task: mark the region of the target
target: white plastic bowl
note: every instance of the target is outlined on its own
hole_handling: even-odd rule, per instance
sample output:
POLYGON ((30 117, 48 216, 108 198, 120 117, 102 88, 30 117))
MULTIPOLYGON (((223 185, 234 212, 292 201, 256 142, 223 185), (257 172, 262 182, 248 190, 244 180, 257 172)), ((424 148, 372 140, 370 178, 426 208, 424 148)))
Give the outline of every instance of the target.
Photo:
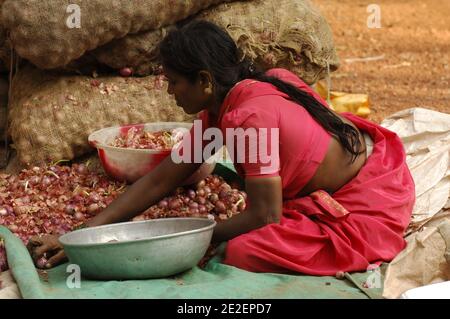
MULTIPOLYGON (((170 130, 176 128, 185 128, 189 130, 193 124, 189 123, 175 122, 158 122, 154 123, 150 123, 104 128, 93 133, 88 137, 89 144, 97 149, 100 160, 106 173, 116 180, 132 183, 148 173, 152 170, 168 156, 170 156, 171 150, 166 150, 162 151, 146 149, 138 149, 114 147, 110 145, 121 132, 127 132, 131 127, 141 128, 149 132, 154 132, 164 130, 170 130)), ((194 174, 183 183, 185 185, 195 183, 203 179, 212 173, 215 167, 215 162, 209 163, 204 162, 194 174)))

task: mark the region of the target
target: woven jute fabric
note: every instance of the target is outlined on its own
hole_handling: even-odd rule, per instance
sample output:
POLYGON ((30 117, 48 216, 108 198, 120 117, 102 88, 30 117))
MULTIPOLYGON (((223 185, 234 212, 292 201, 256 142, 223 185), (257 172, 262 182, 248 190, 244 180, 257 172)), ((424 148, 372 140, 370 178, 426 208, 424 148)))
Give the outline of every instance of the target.
POLYGON ((50 69, 67 65, 71 61, 80 57, 88 50, 92 50, 115 39, 141 31, 154 30, 175 23, 212 5, 221 3, 227 0, 135 0, 131 1, 117 0, 4 0, 2 8, 2 18, 3 24, 10 32, 12 45, 20 56, 27 59, 40 68, 50 69))
POLYGON ((12 93, 10 99, 10 111, 9 116, 11 136, 20 161, 24 164, 46 163, 63 159, 69 160, 93 150, 88 144, 88 135, 101 128, 121 125, 164 121, 183 122, 192 122, 195 116, 186 114, 181 108, 177 106, 175 101, 167 92, 167 85, 161 76, 152 76, 140 78, 105 77, 94 78, 85 76, 66 76, 38 69, 28 64, 18 72, 13 81, 12 93))

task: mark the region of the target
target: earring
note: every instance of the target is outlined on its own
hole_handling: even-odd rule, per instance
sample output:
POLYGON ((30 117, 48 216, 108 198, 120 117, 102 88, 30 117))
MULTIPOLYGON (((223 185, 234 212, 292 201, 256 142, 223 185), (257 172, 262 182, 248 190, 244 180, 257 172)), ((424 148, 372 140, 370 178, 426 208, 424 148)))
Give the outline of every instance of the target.
POLYGON ((212 93, 212 88, 211 87, 207 87, 206 89, 205 87, 204 93, 208 95, 212 95, 213 91, 212 93))

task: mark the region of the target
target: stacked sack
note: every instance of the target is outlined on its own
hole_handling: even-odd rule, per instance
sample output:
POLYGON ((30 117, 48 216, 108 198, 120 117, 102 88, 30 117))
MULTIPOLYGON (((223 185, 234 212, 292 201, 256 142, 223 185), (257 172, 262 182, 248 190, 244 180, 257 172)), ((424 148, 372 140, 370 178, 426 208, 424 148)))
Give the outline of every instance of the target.
MULTIPOLYGON (((3 23, 0 22, 0 72, 4 72, 8 70, 9 68, 9 61, 10 51, 11 49, 8 42, 7 35, 7 31, 5 27, 4 28, 3 23)), ((0 14, 1 16, 2 9, 1 9, 3 4, 5 0, 0 0, 0 14)))
POLYGON ((8 94, 9 84, 4 75, 0 78, 0 149, 3 145, 4 136, 6 133, 6 123, 8 98, 8 94))
POLYGON ((10 98, 9 131, 21 162, 25 164, 34 164, 63 159, 70 160, 91 150, 87 140, 89 134, 100 128, 125 124, 164 121, 192 121, 194 117, 186 115, 166 92, 166 86, 160 75, 161 69, 158 59, 158 44, 170 30, 193 19, 202 19, 213 22, 227 30, 245 55, 253 60, 264 68, 285 67, 295 72, 310 85, 326 75, 327 67, 332 71, 338 68, 339 63, 334 47, 331 30, 322 15, 306 0, 169 0, 136 0, 132 1, 112 0, 0 0, 3 30, 0 26, 0 58, 8 62, 10 45, 21 58, 30 62, 21 64, 12 84, 12 94, 10 98), (109 70, 131 68, 138 77, 123 78, 103 72, 99 65, 109 70), (98 73, 99 78, 83 75, 98 73), (5 40, 2 46, 2 33, 5 40))
MULTIPOLYGON (((265 69, 276 67, 282 67, 292 70, 308 84, 312 84, 325 77, 328 63, 331 72, 339 67, 339 60, 336 53, 330 27, 324 18, 308 0, 255 0, 251 1, 240 1, 222 4, 203 11, 193 18, 210 21, 224 28, 233 38, 243 53, 265 69)), ((153 74, 159 71, 157 45, 172 26, 168 26, 157 30, 135 34, 111 42, 93 51, 98 61, 116 69, 127 67, 132 67, 136 74, 143 75, 153 74)))
MULTIPOLYGON (((0 156, 3 156, 2 148, 4 144, 4 140, 6 132, 7 116, 8 93, 9 87, 8 76, 5 72, 9 69, 9 64, 10 48, 7 42, 7 31, 0 22, 0 74, 0 83, 0 156)), ((0 0, 0 14, 1 12, 1 8, 3 4, 4 0, 0 0)), ((0 157, 0 163, 2 163, 2 159, 0 157)))
POLYGON ((10 132, 20 160, 24 164, 46 163, 62 159, 71 159, 89 152, 90 147, 87 141, 90 133, 105 127, 136 123, 167 121, 184 122, 192 122, 195 118, 187 114, 178 106, 173 98, 167 94, 167 85, 161 76, 151 76, 140 78, 131 77, 127 78, 112 76, 102 76, 95 79, 87 76, 63 75, 46 71, 40 70, 32 66, 26 66, 19 71, 14 78, 10 100, 10 132))
MULTIPOLYGON (((155 30, 184 19, 208 7, 229 0, 171 0, 169 6, 166 0, 138 0, 132 1, 110 0, 0 0, 2 19, 0 30, 0 46, 6 48, 4 61, 9 61, 7 41, 19 56, 33 64, 22 64, 14 77, 10 99, 9 130, 20 162, 27 165, 41 164, 63 159, 70 160, 92 150, 88 143, 89 134, 101 128, 118 125, 163 121, 192 122, 195 116, 186 115, 167 92, 167 87, 161 76, 149 76, 141 78, 126 78, 102 74, 97 77, 69 74, 65 71, 93 70, 97 61, 89 51, 116 39, 142 31, 155 30)), ((0 48, 0 60, 4 56, 0 48)))
POLYGON ((42 69, 50 69, 64 66, 83 55, 86 51, 94 49, 113 40, 141 31, 152 30, 175 23, 212 5, 227 1, 228 0, 169 0, 135 0, 131 1, 113 0, 4 0, 2 8, 2 18, 4 26, 10 31, 11 39, 13 45, 18 54, 42 69))

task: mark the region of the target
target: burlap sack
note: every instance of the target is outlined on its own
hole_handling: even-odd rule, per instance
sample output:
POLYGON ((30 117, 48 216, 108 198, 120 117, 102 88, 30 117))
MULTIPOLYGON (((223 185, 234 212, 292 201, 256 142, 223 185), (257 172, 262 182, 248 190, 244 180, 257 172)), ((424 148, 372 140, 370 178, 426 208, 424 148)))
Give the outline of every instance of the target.
MULTIPOLYGON (((0 22, 0 72, 5 72, 10 69, 9 68, 9 64, 10 48, 9 43, 7 40, 7 31, 4 27, 1 21, 0 22)), ((0 14, 1 16, 2 6, 5 0, 0 0, 0 14)))
POLYGON ((87 142, 88 135, 98 129, 105 127, 127 124, 160 121, 192 122, 193 117, 186 114, 167 93, 166 84, 161 77, 130 78, 114 77, 102 77, 95 79, 84 76, 64 76, 39 70, 31 66, 21 69, 14 79, 10 101, 10 132, 20 161, 24 164, 32 164, 63 159, 72 159, 91 150, 87 142))
POLYGON ((129 67, 133 69, 134 74, 143 76, 155 74, 159 72, 158 53, 158 46, 160 42, 172 27, 166 27, 153 31, 144 32, 127 36, 121 39, 115 40, 91 52, 99 62, 115 69, 120 69, 125 67, 129 67))
POLYGON ((8 98, 8 92, 9 86, 8 82, 5 77, 0 77, 0 147, 3 143, 3 139, 5 131, 6 123, 7 108, 8 98))
MULTIPOLYGON (((335 50, 331 30, 325 19, 308 0, 253 0, 255 1, 225 3, 203 11, 195 18, 211 21, 227 30, 242 50, 244 54, 254 60, 264 68, 284 67, 295 72, 309 84, 314 83, 325 76, 328 62, 332 72, 339 67, 339 60, 335 50)), ((114 68, 130 67, 134 68, 136 74, 147 75, 158 69, 156 46, 165 34, 164 30, 146 32, 116 40, 103 47, 98 48, 94 53, 99 61, 114 68)))
POLYGON ((10 31, 12 43, 19 55, 29 60, 40 68, 49 69, 63 66, 83 55, 87 50, 91 50, 112 40, 123 36, 141 31, 156 29, 174 23, 191 15, 211 5, 220 3, 228 0, 135 0, 131 1, 115 0, 5 0, 2 12, 2 18, 4 26, 10 31), (78 6, 79 10, 74 9, 74 5, 78 6))

